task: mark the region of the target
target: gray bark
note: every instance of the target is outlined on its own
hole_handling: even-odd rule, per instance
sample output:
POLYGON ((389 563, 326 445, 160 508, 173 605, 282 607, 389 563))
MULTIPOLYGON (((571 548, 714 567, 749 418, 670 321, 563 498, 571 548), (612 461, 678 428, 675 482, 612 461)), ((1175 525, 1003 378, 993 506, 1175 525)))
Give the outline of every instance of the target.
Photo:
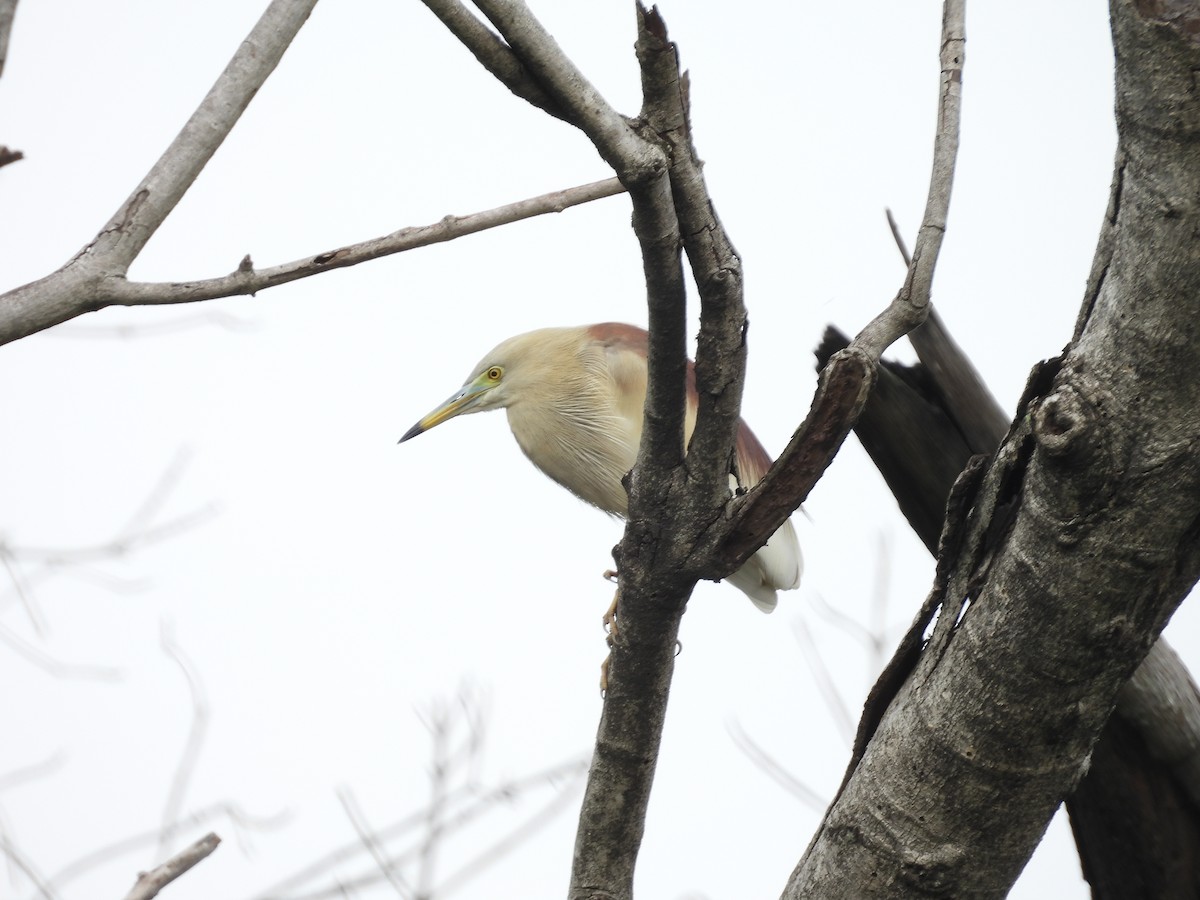
POLYGON ((1112 10, 1116 53, 1119 142, 1114 197, 1076 339, 1060 362, 1035 373, 1016 422, 978 490, 953 557, 939 563, 945 573, 941 620, 922 659, 886 713, 790 881, 784 897, 948 896, 997 897, 1006 894, 1059 804, 1077 786, 1121 686, 1145 657, 1164 623, 1200 573, 1200 391, 1197 304, 1200 292, 1200 143, 1192 74, 1200 65, 1200 54, 1184 11, 1114 0, 1112 10))

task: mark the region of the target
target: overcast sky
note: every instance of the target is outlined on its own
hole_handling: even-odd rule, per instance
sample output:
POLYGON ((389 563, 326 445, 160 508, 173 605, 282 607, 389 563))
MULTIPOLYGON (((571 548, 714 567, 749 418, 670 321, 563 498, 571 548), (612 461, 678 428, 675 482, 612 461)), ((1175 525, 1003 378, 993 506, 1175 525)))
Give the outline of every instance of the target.
MULTIPOLYGON (((169 890, 174 899, 256 896, 356 834, 336 792, 348 788, 372 827, 394 822, 428 803, 431 712, 467 695, 486 723, 484 750, 456 779, 485 787, 589 755, 601 704, 596 685, 611 586, 601 579, 621 527, 540 476, 520 454, 501 415, 465 417, 398 447, 403 431, 459 385, 481 354, 507 336, 536 327, 615 320, 645 324, 644 287, 624 196, 241 298, 189 307, 103 311, 0 350, 0 532, 25 590, 0 584, 0 710, 10 738, 0 743, 0 774, 49 761, 33 778, 0 780, 0 827, 46 879, 100 845, 160 826, 193 719, 188 683, 159 640, 166 627, 202 684, 209 717, 179 801, 184 813, 233 802, 254 818, 287 818, 253 829, 221 817, 180 834, 175 850, 212 827, 227 843, 169 890), (78 552, 134 535, 160 538, 119 557, 78 552)), ((854 332, 889 301, 903 274, 882 210, 889 205, 911 238, 924 208, 938 84, 939 4, 746 4, 666 0, 660 8, 692 74, 695 137, 714 199, 745 264, 751 348, 744 414, 770 451, 779 452, 807 409, 815 383, 811 352, 828 322, 854 332)), ((205 172, 134 266, 131 278, 183 280, 229 273, 248 252, 260 267, 611 175, 582 135, 524 104, 494 82, 416 0, 325 0, 205 172)), ((689 608, 636 888, 644 898, 776 896, 820 819, 819 809, 783 788, 738 745, 743 733, 825 801, 837 787, 849 754, 843 719, 854 720, 880 660, 822 611, 822 603, 895 641, 928 590, 933 564, 853 439, 795 520, 807 562, 803 585, 765 617, 727 585, 701 584, 689 608), (830 670, 846 712, 833 715, 812 674, 816 655, 830 670)), ((1111 50, 1103 4, 976 4, 968 9, 962 150, 934 302, 1005 408, 1012 409, 1030 367, 1069 340, 1107 197, 1113 151, 1111 50)), ((0 274, 7 289, 52 271, 96 234, 177 132, 262 10, 249 2, 24 0, 0 85, 0 140, 27 156, 1 171, 0 274)), ((494 865, 438 894, 468 898, 561 896, 567 882, 580 783, 561 778, 520 792, 440 844, 431 883, 441 885, 492 843, 534 819, 544 826, 494 865)), ((632 3, 562 0, 533 7, 612 105, 632 115, 639 106, 632 3)), ((1067 828, 1056 823, 1013 897, 1086 898, 1067 828)), ((158 852, 151 842, 62 886, 62 898, 120 897, 158 852)), ((1197 611, 1187 603, 1168 632, 1190 666, 1200 665, 1197 611)), ((289 897, 375 870, 365 852, 289 897)), ((36 895, 25 878, 1 875, 0 897, 36 895)), ((386 882, 352 896, 395 896, 386 882)))

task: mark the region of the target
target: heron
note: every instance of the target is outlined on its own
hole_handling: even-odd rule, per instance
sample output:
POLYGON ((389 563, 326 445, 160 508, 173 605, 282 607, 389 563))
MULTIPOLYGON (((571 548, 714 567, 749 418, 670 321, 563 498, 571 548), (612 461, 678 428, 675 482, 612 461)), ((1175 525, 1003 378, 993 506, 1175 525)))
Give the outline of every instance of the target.
MULTIPOLYGON (((495 347, 476 365, 462 387, 404 434, 402 443, 456 416, 505 408, 512 433, 523 452, 538 469, 584 501, 618 518, 627 516, 627 495, 622 480, 635 464, 641 437, 648 376, 648 332, 636 326, 612 322, 576 327, 545 328, 514 336, 495 347)), ((790 519, 738 570, 724 579, 742 591, 763 613, 774 611, 778 591, 798 588, 803 560, 790 519)), ((748 488, 760 481, 773 460, 743 420, 739 421, 736 442, 736 477, 730 474, 731 489, 748 488)), ((693 363, 687 362, 685 446, 694 429, 697 403, 693 363)), ((615 626, 616 598, 604 622, 615 626)))

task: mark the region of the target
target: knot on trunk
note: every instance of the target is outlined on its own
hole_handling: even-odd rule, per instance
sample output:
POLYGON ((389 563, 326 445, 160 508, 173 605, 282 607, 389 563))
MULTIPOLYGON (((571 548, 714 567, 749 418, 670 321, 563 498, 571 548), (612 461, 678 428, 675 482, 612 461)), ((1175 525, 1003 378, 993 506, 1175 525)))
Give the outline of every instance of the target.
POLYGON ((1033 409, 1033 432, 1039 447, 1050 456, 1064 461, 1069 458, 1078 459, 1093 449, 1095 418, 1090 404, 1086 403, 1074 387, 1061 384, 1033 409))

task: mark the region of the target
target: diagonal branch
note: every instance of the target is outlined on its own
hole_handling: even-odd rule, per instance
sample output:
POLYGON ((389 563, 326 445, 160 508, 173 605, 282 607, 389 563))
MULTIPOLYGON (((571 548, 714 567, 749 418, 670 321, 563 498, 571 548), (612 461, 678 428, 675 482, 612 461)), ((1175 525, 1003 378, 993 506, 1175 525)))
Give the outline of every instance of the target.
POLYGON ((874 381, 877 364, 885 348, 925 320, 929 306, 933 274, 945 229, 958 145, 965 38, 965 0, 946 0, 943 9, 941 60, 942 68, 938 123, 928 198, 922 225, 904 283, 889 307, 864 328, 847 349, 836 354, 824 370, 809 414, 771 470, 751 491, 731 503, 730 524, 718 552, 720 565, 718 577, 738 569, 805 500, 860 415, 874 381))
POLYGON ((26 336, 77 316, 116 302, 110 285, 122 282, 129 267, 202 170, 274 68, 315 5, 316 0, 273 0, 187 123, 135 190, 92 241, 56 272, 2 295, 0 306, 0 344, 26 336))
POLYGON ((423 0, 426 6, 475 57, 484 67, 514 94, 554 117, 569 121, 567 114, 556 100, 551 98, 504 41, 482 23, 458 0, 423 0))
POLYGON ((152 900, 166 886, 184 874, 215 851, 221 839, 214 833, 210 833, 156 868, 140 874, 134 887, 124 900, 152 900))
POLYGON ((628 188, 631 183, 654 179, 666 166, 660 149, 642 138, 625 118, 618 113, 585 77, 521 0, 477 0, 476 4, 550 96, 561 106, 567 119, 587 135, 603 158, 610 164, 628 188))
POLYGON ((316 4, 316 0, 273 0, 187 123, 139 185, 77 259, 89 257, 99 265, 103 275, 123 275, 164 220, 170 214, 227 136, 275 67, 316 4))

